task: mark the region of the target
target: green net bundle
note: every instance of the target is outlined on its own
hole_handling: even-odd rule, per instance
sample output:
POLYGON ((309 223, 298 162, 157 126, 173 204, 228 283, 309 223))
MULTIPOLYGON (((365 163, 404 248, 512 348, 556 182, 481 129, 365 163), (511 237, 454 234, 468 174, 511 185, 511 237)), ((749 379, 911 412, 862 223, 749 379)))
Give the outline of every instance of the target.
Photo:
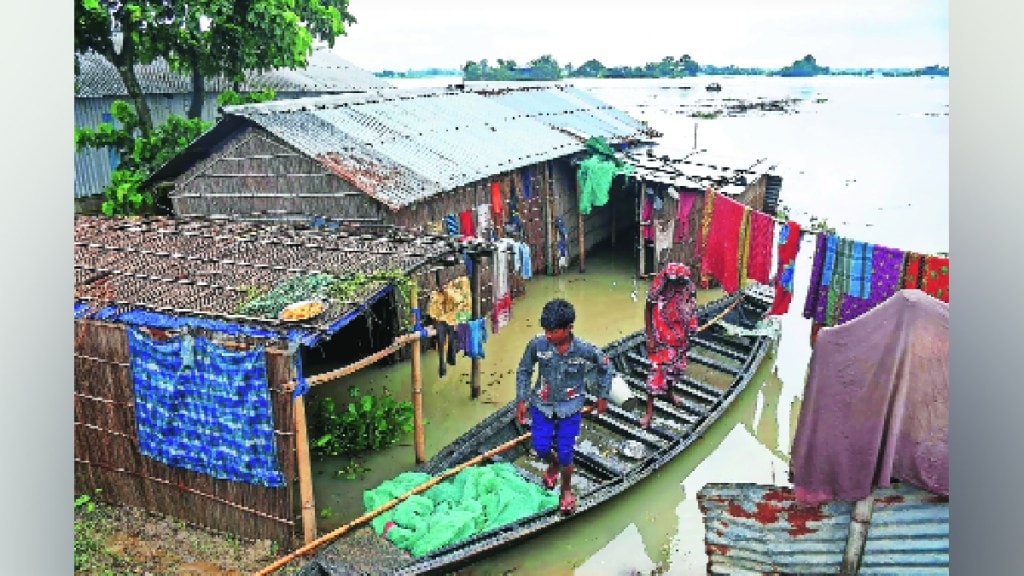
MULTIPOLYGON (((510 463, 496 463, 484 466, 468 468, 419 494, 413 495, 371 521, 373 527, 379 534, 390 521, 395 524, 388 529, 386 537, 397 546, 409 551, 413 556, 420 556, 479 533, 555 507, 558 502, 558 494, 526 481, 510 463)), ((373 510, 429 480, 432 476, 416 472, 407 472, 383 483, 376 488, 364 492, 364 504, 367 510, 373 510)))

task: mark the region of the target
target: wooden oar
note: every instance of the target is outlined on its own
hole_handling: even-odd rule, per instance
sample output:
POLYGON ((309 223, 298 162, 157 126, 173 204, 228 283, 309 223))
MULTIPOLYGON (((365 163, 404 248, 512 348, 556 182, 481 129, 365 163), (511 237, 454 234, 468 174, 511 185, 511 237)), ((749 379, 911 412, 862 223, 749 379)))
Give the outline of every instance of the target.
MULTIPOLYGON (((533 432, 527 432, 467 461, 415 487, 373 510, 368 512, 333 531, 280 558, 255 574, 259 576, 269 575, 297 557, 308 553, 320 546, 341 536, 353 527, 368 521, 393 507, 402 501, 431 487, 468 467, 476 464, 485 459, 505 451, 531 436, 533 432)), ((594 407, 586 406, 582 412, 588 412, 594 407)))
POLYGON ((726 309, 703 325, 697 328, 694 332, 699 332, 704 330, 712 325, 721 319, 737 305, 743 298, 745 294, 740 294, 726 309))

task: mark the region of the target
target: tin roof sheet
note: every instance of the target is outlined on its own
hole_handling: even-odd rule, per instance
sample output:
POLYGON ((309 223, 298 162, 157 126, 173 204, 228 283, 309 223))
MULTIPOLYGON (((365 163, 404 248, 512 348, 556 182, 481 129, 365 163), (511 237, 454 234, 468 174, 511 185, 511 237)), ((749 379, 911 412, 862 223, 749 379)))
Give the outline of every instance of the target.
MULTIPOLYGON (((705 521, 705 539, 709 574, 835 574, 839 572, 848 534, 853 503, 838 501, 809 506, 799 504, 791 488, 752 484, 707 484, 698 492, 697 499, 705 521)), ((906 575, 949 574, 949 500, 906 484, 897 484, 891 487, 875 489, 873 511, 859 573, 863 575, 906 575)))
POLYGON ((558 129, 565 129, 584 138, 602 137, 611 143, 634 142, 650 139, 658 134, 642 122, 600 100, 584 90, 565 85, 550 85, 539 87, 510 88, 495 90, 474 89, 503 104, 528 116, 558 129))
MULTIPOLYGON (((298 69, 281 68, 258 74, 250 74, 242 85, 242 90, 249 91, 271 88, 278 92, 341 93, 396 89, 393 85, 375 76, 371 73, 340 57, 329 48, 319 46, 309 55, 307 68, 298 69)), ((76 97, 93 98, 108 96, 127 96, 127 91, 114 65, 103 56, 93 51, 83 54, 76 54, 80 72, 76 80, 76 97)), ((189 76, 173 72, 165 59, 159 58, 151 63, 134 67, 144 94, 167 94, 191 92, 192 84, 189 76)), ((232 87, 232 82, 222 77, 205 79, 207 91, 222 91, 232 87)))
POLYGON ((450 189, 517 168, 572 154, 583 149, 582 142, 496 101, 474 93, 440 90, 411 90, 385 93, 308 98, 223 108, 226 117, 242 117, 264 128, 299 150, 318 160, 331 170, 385 205, 397 209, 450 189))
POLYGON ((696 150, 681 154, 677 152, 671 155, 659 153, 659 149, 651 148, 649 154, 640 152, 620 153, 619 158, 637 168, 630 176, 636 179, 672 185, 677 187, 702 189, 714 184, 721 193, 734 195, 744 192, 748 183, 771 171, 772 167, 765 158, 741 159, 709 154, 703 150, 696 150))

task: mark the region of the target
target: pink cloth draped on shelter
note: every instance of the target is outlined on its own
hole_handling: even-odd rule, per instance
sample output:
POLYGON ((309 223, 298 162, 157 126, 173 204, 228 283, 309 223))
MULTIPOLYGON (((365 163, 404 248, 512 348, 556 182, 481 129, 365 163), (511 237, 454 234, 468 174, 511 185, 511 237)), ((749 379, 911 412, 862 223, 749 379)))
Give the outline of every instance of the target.
POLYGON ((792 453, 793 481, 800 502, 816 503, 828 500, 856 500, 866 497, 874 486, 887 487, 894 478, 940 495, 949 494, 948 448, 949 406, 949 305, 917 289, 903 289, 867 313, 841 325, 820 330, 814 347, 792 453))
POLYGON ((690 213, 693 205, 696 199, 704 194, 704 192, 691 190, 679 189, 678 191, 679 197, 677 207, 677 218, 678 222, 675 229, 675 242, 686 241, 690 240, 690 213))
POLYGON ((718 194, 715 198, 701 268, 702 276, 712 276, 720 282, 726 292, 735 292, 739 287, 740 231, 746 207, 742 204, 722 194, 718 194))

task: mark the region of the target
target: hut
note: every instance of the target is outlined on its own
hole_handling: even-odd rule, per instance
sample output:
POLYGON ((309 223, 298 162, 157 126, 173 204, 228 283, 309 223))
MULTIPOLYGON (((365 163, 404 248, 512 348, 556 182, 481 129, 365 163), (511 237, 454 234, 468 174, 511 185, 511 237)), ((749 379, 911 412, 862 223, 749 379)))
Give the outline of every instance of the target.
MULTIPOLYGON (((354 65, 324 46, 315 48, 309 56, 307 67, 302 69, 281 68, 249 76, 239 87, 243 92, 274 88, 277 98, 284 99, 331 94, 388 90, 394 89, 393 85, 354 65)), ((103 122, 112 122, 111 105, 115 100, 127 98, 127 91, 113 64, 102 55, 91 51, 75 55, 79 70, 75 84, 75 127, 93 127, 103 122)), ((191 102, 192 81, 190 77, 172 71, 166 60, 161 57, 148 64, 135 66, 141 89, 145 93, 155 123, 162 123, 171 115, 186 116, 191 102)), ((115 151, 88 149, 75 153, 75 199, 82 207, 96 200, 110 180, 110 174, 120 161, 115 151)), ((217 94, 233 86, 231 81, 220 78, 205 78, 206 91, 201 118, 212 123, 217 117, 217 94)))
MULTIPOLYGON (((98 488, 102 499, 161 513, 251 539, 270 539, 288 548, 299 529, 293 514, 293 480, 298 479, 304 541, 315 538, 315 518, 303 395, 309 386, 343 376, 417 342, 428 330, 406 328, 418 311, 399 312, 403 304, 396 294, 396 278, 449 265, 468 252, 472 255, 494 248, 483 244, 467 247, 446 237, 415 234, 395 228, 371 229, 341 223, 323 228, 210 219, 77 217, 75 224, 74 461, 76 491, 89 493, 98 488), (311 282, 329 274, 333 281, 316 295, 327 305, 317 314, 285 321, 275 310, 286 301, 308 297, 293 286, 291 294, 277 291, 277 308, 266 297, 296 279, 311 282), (315 373, 301 367, 313 346, 332 352, 341 367, 315 373), (329 348, 332 340, 345 346, 329 348)), ((418 382, 418 346, 412 346, 416 460, 424 461, 421 392, 418 382)), ((416 302, 414 283, 409 299, 416 302)))
MULTIPOLYGON (((184 216, 241 215, 266 218, 337 218, 437 232, 445 220, 464 219, 460 232, 489 239, 510 238, 528 246, 533 271, 559 273, 558 255, 568 255, 563 264, 580 256, 580 222, 574 160, 585 150, 584 141, 598 135, 621 150, 659 136, 647 126, 581 90, 560 83, 522 86, 397 90, 385 93, 331 96, 223 108, 223 120, 152 175, 149 183, 173 181, 169 194, 175 213, 184 216)), ((494 277, 490 262, 484 260, 482 302, 484 314, 493 310, 494 277)), ((596 227, 586 242, 601 242, 610 232, 596 227)), ((453 266, 437 285, 470 271, 453 266)), ((524 288, 514 283, 513 293, 524 288)))
POLYGON ((665 262, 680 262, 689 265, 695 273, 701 269, 697 250, 697 234, 704 210, 705 190, 711 189, 753 209, 775 216, 783 178, 774 173, 775 167, 765 158, 734 158, 709 153, 702 149, 671 155, 660 152, 655 146, 645 150, 624 152, 619 157, 636 169, 620 184, 632 194, 633 219, 625 232, 635 238, 638 277, 652 277, 665 262), (654 231, 666 224, 670 233, 668 241, 660 241, 654 231), (645 202, 652 206, 645 209, 645 202))

